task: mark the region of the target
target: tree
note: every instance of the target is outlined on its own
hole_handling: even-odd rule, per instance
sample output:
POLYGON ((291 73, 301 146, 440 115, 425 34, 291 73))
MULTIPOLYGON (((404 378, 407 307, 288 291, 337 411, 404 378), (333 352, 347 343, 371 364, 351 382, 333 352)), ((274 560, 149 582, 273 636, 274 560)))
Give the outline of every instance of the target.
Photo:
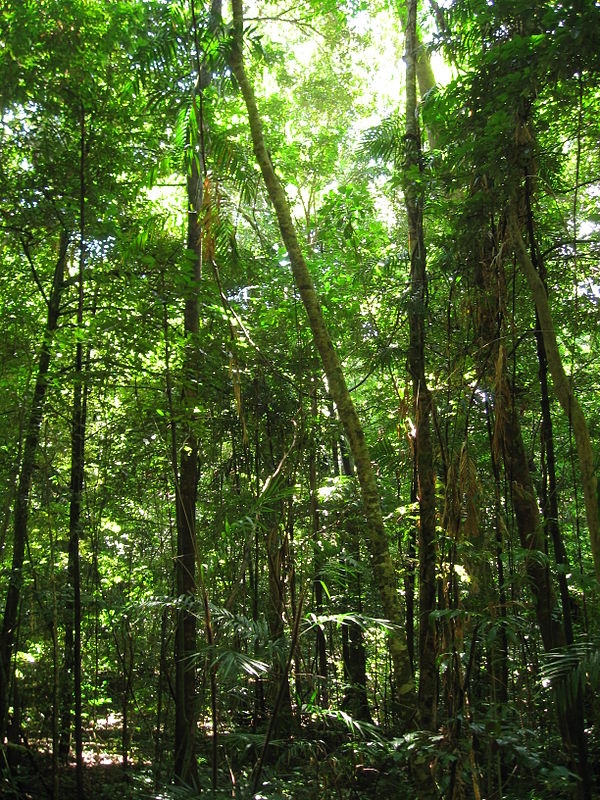
POLYGON ((0 197, 0 590, 5 612, 0 632, 0 696, 6 731, 0 794, 43 795, 47 761, 35 752, 53 741, 52 795, 100 794, 108 776, 116 794, 200 792, 304 796, 591 797, 597 790, 593 766, 598 740, 598 631, 593 523, 585 507, 594 490, 596 349, 600 346, 598 291, 598 28, 594 3, 453 2, 388 5, 266 1, 256 13, 218 2, 6 2, 0 13, 0 197), (61 709, 64 751, 73 728, 80 787, 58 763, 61 709), (591 448, 578 458, 584 420, 591 448), (91 751, 121 767, 94 766, 91 751))
MULTIPOLYGON (((245 72, 242 55, 243 45, 243 21, 241 3, 234 1, 234 37, 232 45, 231 65, 247 106, 255 154, 276 213, 296 284, 306 310, 313 336, 328 380, 329 388, 349 442, 362 492, 365 511, 369 524, 368 541, 375 576, 385 613, 393 624, 400 624, 401 614, 396 594, 396 583, 379 504, 379 497, 375 477, 361 424, 356 414, 336 352, 324 322, 321 308, 304 257, 300 248, 286 199, 267 152, 260 118, 253 91, 245 72)), ((395 700, 398 706, 401 725, 406 726, 414 715, 414 685, 405 641, 395 632, 389 639, 395 673, 395 700)))
POLYGON ((419 44, 417 38, 417 3, 411 1, 408 5, 406 29, 406 153, 404 165, 404 193, 406 206, 411 279, 408 315, 410 328, 408 352, 408 363, 412 378, 415 421, 414 445, 419 496, 419 656, 419 709, 422 725, 430 731, 436 728, 437 677, 435 631, 431 618, 436 606, 436 518, 434 469, 430 424, 432 405, 425 372, 425 320, 427 309, 427 290, 426 251, 423 230, 423 191, 421 142, 417 106, 417 68, 419 44))
POLYGON ((36 379, 26 432, 16 494, 13 521, 13 551, 9 582, 7 590, 0 642, 0 733, 3 738, 6 734, 7 719, 12 668, 11 664, 18 625, 27 532, 29 496, 37 449, 39 441, 47 387, 53 340, 58 324, 69 241, 69 232, 61 231, 48 305, 47 321, 41 344, 36 379))

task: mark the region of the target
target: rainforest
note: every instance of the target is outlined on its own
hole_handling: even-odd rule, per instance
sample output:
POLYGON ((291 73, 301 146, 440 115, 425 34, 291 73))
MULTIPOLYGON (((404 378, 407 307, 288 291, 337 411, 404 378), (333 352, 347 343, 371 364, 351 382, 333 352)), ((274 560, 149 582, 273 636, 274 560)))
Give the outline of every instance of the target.
POLYGON ((0 797, 39 800, 191 800, 202 797, 244 800, 442 800, 591 800, 600 794, 600 4, 591 0, 5 0, 0 5, 0 797))

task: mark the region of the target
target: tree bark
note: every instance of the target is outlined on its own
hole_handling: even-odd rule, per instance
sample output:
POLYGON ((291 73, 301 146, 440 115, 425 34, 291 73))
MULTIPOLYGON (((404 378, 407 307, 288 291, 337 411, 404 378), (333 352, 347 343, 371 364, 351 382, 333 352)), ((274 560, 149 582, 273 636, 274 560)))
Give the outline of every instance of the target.
POLYGON ((176 594, 182 606, 177 609, 175 639, 176 678, 175 683, 175 733, 174 774, 178 782, 188 785, 197 783, 197 767, 195 751, 195 739, 197 719, 196 698, 196 671, 194 660, 197 651, 196 616, 190 606, 196 592, 196 505, 198 477, 198 443, 194 427, 193 417, 198 395, 198 334, 199 330, 198 289, 201 276, 201 228, 198 218, 200 179, 196 157, 192 149, 190 171, 187 180, 188 218, 187 239, 189 284, 186 289, 184 309, 184 331, 186 339, 184 358, 182 398, 184 438, 180 444, 179 470, 175 459, 177 554, 175 569, 176 594))
POLYGON ((506 625, 507 607, 507 599, 503 563, 504 533, 506 526, 502 505, 500 485, 500 469, 493 446, 493 437, 491 417, 488 397, 486 395, 485 404, 486 424, 490 447, 490 455, 494 486, 494 514, 495 548, 498 589, 499 613, 500 620, 498 635, 491 648, 492 658, 491 694, 494 707, 504 710, 508 703, 508 683, 509 679, 508 642, 506 625))
MULTIPOLYGON (((199 141, 199 152, 190 134, 189 172, 187 178, 188 223, 187 228, 187 252, 191 256, 186 273, 189 283, 186 290, 184 313, 185 346, 183 364, 182 404, 184 437, 180 444, 180 462, 177 470, 177 443, 175 420, 172 415, 172 455, 176 489, 177 556, 175 572, 176 592, 185 605, 177 610, 175 640, 176 680, 175 748, 174 771, 176 780, 187 785, 198 783, 195 739, 197 723, 196 675, 195 660, 197 648, 196 615, 188 605, 196 593, 196 564, 199 563, 196 539, 196 505, 199 474, 199 449, 194 423, 195 408, 198 402, 200 372, 198 335, 199 331, 199 305, 198 296, 202 270, 202 227, 199 217, 202 207, 203 180, 206 166, 205 159, 203 107, 203 91, 211 83, 212 75, 208 63, 201 59, 195 6, 192 0, 191 9, 197 78, 192 105, 196 118, 199 141)), ((221 0, 211 0, 209 27, 215 33, 221 20, 221 0)))
MULTIPOLYGON (((314 577, 313 582, 316 614, 323 614, 322 555, 323 548, 320 539, 320 517, 318 499, 317 440, 313 432, 309 445, 309 474, 310 512, 312 525, 313 545, 313 567, 314 577)), ((318 672, 317 680, 318 694, 322 707, 328 707, 327 651, 325 635, 321 626, 316 625, 316 660, 318 672)), ((314 426, 318 425, 318 413, 316 375, 313 375, 310 392, 311 418, 314 426)))
MULTIPOLYGON (((65 654, 63 698, 63 710, 61 722, 60 755, 65 762, 70 751, 71 717, 73 705, 75 713, 76 789, 79 800, 83 799, 83 751, 81 673, 81 594, 79 545, 81 529, 81 513, 84 479, 84 465, 87 395, 87 368, 84 373, 82 336, 83 331, 84 274, 85 258, 85 113, 82 106, 80 124, 80 212, 77 329, 80 335, 76 343, 71 438, 70 514, 69 519, 68 594, 65 606, 65 654)), ((89 348, 85 366, 89 366, 89 348)))
MULTIPOLYGON (((423 98, 436 86, 435 78, 427 49, 424 45, 419 31, 415 24, 414 37, 414 45, 416 77, 420 96, 423 98)), ((411 23, 411 1, 407 2, 401 2, 397 7, 399 17, 402 29, 407 36, 411 23)))
MULTIPOLYGON (((284 644, 285 581, 283 571, 285 564, 285 544, 282 539, 280 527, 282 518, 276 513, 269 516, 266 540, 266 547, 268 574, 269 600, 266 615, 272 642, 276 645, 284 644)), ((274 652, 273 675, 273 680, 271 685, 270 698, 274 707, 280 692, 282 692, 275 724, 279 732, 291 723, 292 713, 291 697, 288 676, 284 671, 284 652, 280 647, 276 647, 274 652)))
MULTIPOLYGON (((498 390, 506 405, 500 414, 501 424, 501 438, 507 472, 511 485, 513 502, 521 546, 527 551, 526 568, 543 644, 546 651, 551 651, 564 646, 566 642, 564 630, 556 610, 557 603, 549 570, 545 562, 544 535, 523 442, 519 417, 505 373, 503 368, 498 390)), ((585 800, 591 800, 590 778, 587 762, 587 751, 583 723, 583 712, 580 692, 565 706, 561 704, 559 687, 555 686, 556 705, 560 731, 571 769, 578 773, 581 780, 577 796, 585 800)), ((503 359, 503 348, 499 356, 503 359)))
MULTIPOLYGON (((493 438, 493 458, 502 456, 511 492, 511 496, 521 548, 526 552, 525 567, 544 650, 549 651, 565 646, 565 637, 546 556, 545 534, 531 477, 522 435, 519 411, 514 402, 514 388, 510 385, 507 375, 506 351, 501 341, 506 285, 503 265, 498 255, 499 242, 492 244, 499 232, 496 228, 494 235, 481 239, 482 249, 476 263, 475 280, 480 296, 480 308, 476 316, 481 347, 482 369, 487 370, 495 385, 495 430, 493 438)), ((589 799, 589 778, 582 720, 579 716, 577 702, 566 710, 557 697, 560 687, 554 687, 559 728, 571 769, 577 772, 582 780, 578 797, 589 799)))
POLYGON ((518 263, 526 279, 534 299, 544 343, 546 354, 555 392, 561 406, 572 424, 577 447, 594 567, 596 578, 600 582, 600 524, 597 491, 597 479, 594 468, 593 454, 589 432, 584 414, 563 367, 546 290, 540 277, 536 271, 523 239, 518 218, 515 209, 511 207, 508 217, 509 229, 518 263))
MULTIPOLYGON (((348 439, 359 479, 368 527, 367 542, 371 557, 374 576, 385 615, 395 626, 401 627, 402 617, 394 565, 390 553, 381 511, 378 489, 363 429, 352 401, 338 357, 327 328, 311 276, 298 241, 289 206, 282 186, 276 175, 265 144, 263 129, 253 89, 247 77, 243 61, 243 17, 241 0, 232 0, 234 27, 230 64, 239 86, 247 108, 255 155, 261 170, 267 191, 275 210, 282 238, 288 254, 294 279, 307 314, 313 337, 321 358, 331 393, 348 439)), ((400 726, 405 729, 414 726, 417 711, 413 677, 405 641, 397 629, 390 634, 389 642, 394 668, 394 693, 400 726)))
POLYGON ((423 229, 423 206, 424 200, 422 183, 421 144, 417 105, 417 88, 418 42, 416 24, 416 0, 409 0, 407 12, 405 53, 406 73, 406 145, 404 169, 404 191, 407 216, 411 278, 408 314, 409 320, 409 342, 408 361, 412 379, 415 410, 415 442, 419 503, 419 659, 420 671, 418 697, 420 718, 424 728, 434 730, 436 725, 437 675, 435 628, 430 621, 430 615, 436 608, 436 517, 431 418, 432 402, 425 375, 425 322, 427 295, 426 253, 423 229))
MULTIPOLYGON (((343 629, 343 660, 344 674, 347 684, 342 702, 342 708, 347 710, 355 719, 372 722, 367 693, 367 657, 362 627, 350 619, 343 629)), ((345 546, 351 558, 357 565, 361 563, 360 544, 360 523, 350 508, 343 534, 345 546)), ((345 594, 348 607, 351 612, 363 612, 360 570, 355 578, 346 579, 345 594)), ((342 472, 347 477, 353 476, 354 472, 350 458, 345 454, 342 442, 342 472)))
POLYGON ((552 650, 565 644, 563 629, 555 612, 557 604, 549 570, 546 565, 543 530, 523 442, 518 410, 514 406, 513 393, 506 376, 504 347, 500 347, 499 359, 503 362, 497 371, 496 402, 504 405, 497 413, 497 424, 501 427, 500 434, 505 464, 512 492, 513 503, 521 547, 527 551, 526 569, 534 599, 536 614, 545 650, 552 650))
MULTIPOLYGON (((413 24, 411 0, 407 2, 402 2, 397 5, 397 11, 403 31, 408 40, 409 34, 412 39, 412 51, 414 59, 414 68, 420 96, 422 100, 436 87, 435 78, 427 49, 424 45, 419 31, 416 25, 416 16, 413 24), (409 32, 413 25, 413 32, 409 32)), ((434 130, 427 128, 427 136, 430 148, 434 150, 436 143, 436 135, 434 130)))
MULTIPOLYGON (((406 610, 406 638, 409 658, 414 674, 415 666, 415 597, 416 575, 416 553, 418 532, 416 523, 411 521, 408 537, 407 554, 406 560, 407 564, 404 570, 404 583, 406 610)), ((412 508, 418 502, 418 486, 416 452, 416 448, 413 448, 412 471, 410 494, 410 503, 412 508)))
POLYGON ((0 641, 0 742, 4 740, 6 732, 11 666, 23 577, 23 569, 29 510, 29 495, 35 464, 35 457, 38 445, 47 387, 52 344, 58 323, 69 239, 69 234, 63 231, 60 236, 59 249, 48 306, 47 322, 42 341, 38 365, 38 371, 27 428, 13 515, 13 553, 0 641))
MULTIPOLYGON (((535 319, 536 348, 538 359, 538 375, 540 386, 542 419, 541 426, 542 506, 545 530, 551 535, 556 562, 559 567, 558 578, 563 614, 565 636, 567 645, 573 644, 573 633, 571 605, 566 574, 568 567, 568 559, 559 525, 558 497, 554 445, 554 438, 548 382, 548 365, 539 315, 536 310, 535 319)), ((532 210, 529 177, 525 177, 525 193, 527 212, 527 228, 529 237, 531 260, 547 294, 546 275, 545 265, 536 243, 532 210)))

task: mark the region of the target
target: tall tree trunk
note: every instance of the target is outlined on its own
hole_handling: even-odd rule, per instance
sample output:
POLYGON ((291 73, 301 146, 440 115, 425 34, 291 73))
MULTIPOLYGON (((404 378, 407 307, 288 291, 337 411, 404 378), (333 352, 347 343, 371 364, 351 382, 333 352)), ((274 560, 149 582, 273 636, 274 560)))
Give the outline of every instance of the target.
MULTIPOLYGON (((348 390, 340 362, 325 323, 312 278, 300 247, 285 194, 275 172, 265 144, 263 129, 253 89, 246 74, 243 61, 243 17, 241 0, 232 0, 234 27, 230 64, 243 96, 247 108, 255 154, 270 198, 275 210, 282 238, 288 254, 294 279, 307 314, 313 337, 321 358, 331 393, 348 439, 360 483, 365 513, 368 522, 367 543, 370 552, 375 580, 386 617, 399 627, 403 623, 394 565, 390 553, 381 511, 378 489, 363 429, 348 390)), ((394 667, 394 694, 399 722, 402 728, 413 727, 417 712, 413 677, 405 640, 395 629, 390 635, 389 643, 394 667)))
POLYGON ((154 756, 152 765, 155 781, 155 789, 158 789, 160 776, 163 752, 162 734, 163 718, 163 696, 167 673, 167 641, 168 619, 167 609, 164 607, 161 617, 160 640, 159 669, 156 691, 156 724, 154 736, 154 756))
MULTIPOLYGON (((416 567, 417 527, 415 523, 411 521, 411 525, 408 534, 407 566, 404 572, 404 583, 406 610, 406 638, 410 662, 414 673, 415 665, 415 601, 416 567)), ((413 451, 411 484, 410 491, 410 503, 412 508, 418 501, 418 487, 416 453, 416 447, 413 451)))
POLYGON ((83 762, 81 684, 81 591, 79 546, 81 527, 81 510, 84 479, 84 457, 87 387, 81 387, 85 379, 82 361, 82 344, 78 341, 76 348, 75 382, 72 412, 71 451, 70 506, 67 585, 64 622, 65 634, 60 743, 59 748, 61 760, 66 761, 70 750, 72 711, 76 711, 74 721, 77 789, 79 798, 83 796, 83 762))
POLYGON ((494 481, 494 508, 495 550, 498 585, 499 615, 500 619, 498 635, 494 640, 491 650, 491 665, 492 669, 491 682, 491 690, 494 707, 504 710, 508 703, 508 678, 509 674, 508 653, 508 642, 506 626, 507 606, 507 599, 503 564, 504 532, 506 528, 505 517, 502 505, 500 477, 500 468, 493 446, 493 436, 489 402, 486 395, 485 405, 486 423, 490 447, 491 464, 494 481))
POLYGON ((23 569, 28 520, 30 487, 35 465, 35 457, 38 445, 47 387, 52 344, 58 323, 69 239, 69 234, 63 231, 60 236, 58 254, 48 306, 47 324, 42 339, 37 375, 27 427, 16 495, 13 519, 13 553, 0 640, 0 743, 4 739, 6 732, 11 666, 23 577, 23 569))
POLYGON ((556 562, 559 567, 558 577, 566 641, 568 645, 573 643, 573 634, 571 604, 566 575, 568 560, 559 525, 553 426, 550 409, 550 400, 547 373, 547 362, 539 319, 536 312, 536 344, 538 359, 538 375, 540 384, 542 421, 541 426, 542 493, 542 509, 544 520, 544 526, 552 541, 556 562))
POLYGON ((417 63, 418 44, 416 24, 416 0, 409 0, 407 10, 405 53, 406 73, 406 145, 404 169, 404 192, 407 215, 411 274, 410 296, 408 312, 410 329, 408 359, 412 379, 415 410, 415 442, 419 499, 419 660, 420 672, 418 696, 420 719, 424 728, 434 731, 436 724, 437 682, 437 669, 435 628, 429 617, 436 607, 436 542, 435 495, 431 425, 431 395, 427 386, 425 374, 425 321, 427 297, 426 253, 423 230, 423 194, 420 133, 417 106, 417 63))
MULTIPOLYGON (((396 9, 406 40, 406 50, 408 50, 408 39, 411 38, 412 45, 411 49, 412 53, 414 73, 420 96, 423 100, 436 86, 435 79, 427 47, 423 43, 420 33, 416 25, 416 16, 412 17, 413 13, 411 0, 404 0, 396 5, 396 9)), ((428 142, 432 150, 436 144, 436 134, 433 129, 427 128, 428 142)))
MULTIPOLYGON (((317 615, 323 614, 322 555, 322 544, 320 540, 320 518, 318 500, 317 440, 314 431, 318 426, 318 414, 316 376, 314 374, 310 392, 311 414, 313 429, 309 446, 309 475, 310 509, 312 525, 313 545, 313 560, 315 608, 317 615)), ((327 652, 325 635, 321 625, 316 625, 316 641, 317 683, 320 702, 323 707, 327 707, 328 703, 327 672, 327 652)))
POLYGON ((590 538, 596 578, 600 582, 600 518, 597 491, 597 478, 595 473, 592 446, 585 416, 573 389, 571 382, 565 373, 557 343, 555 330, 546 290, 543 282, 536 270, 522 236, 516 209, 511 205, 508 217, 510 234, 518 263, 526 279, 535 302, 549 367, 556 395, 563 410, 572 423, 578 454, 590 538))
POLYGON ((193 422, 194 410, 197 404, 199 372, 197 339, 199 330, 198 292, 201 275, 201 228, 198 217, 201 182, 194 150, 190 153, 190 172, 187 179, 188 218, 187 249, 194 257, 188 259, 189 269, 184 310, 184 329, 186 340, 184 356, 182 398, 184 435, 180 443, 179 470, 175 460, 176 482, 177 555, 175 569, 176 593, 182 606, 178 608, 176 616, 175 647, 176 674, 175 689, 175 738, 174 771, 176 779, 183 784, 197 783, 197 765, 195 751, 195 737, 197 721, 196 696, 196 669, 193 661, 196 651, 196 615, 189 606, 196 593, 196 505, 198 477, 198 444, 193 422))
MULTIPOLYGON (((212 82, 209 64, 201 60, 195 5, 192 0, 191 8, 197 79, 192 105, 195 116, 199 142, 198 148, 190 131, 189 169, 187 179, 187 202, 188 206, 187 251, 194 256, 187 261, 184 315, 185 347, 183 361, 183 385, 182 390, 183 438, 178 444, 171 400, 172 454, 176 491, 177 556, 175 570, 176 593, 185 605, 177 610, 175 637, 175 659, 176 663, 174 769, 175 779, 185 785, 198 784, 195 736, 197 725, 196 673, 195 658, 197 648, 196 615, 188 605, 196 593, 196 564, 199 563, 196 539, 196 505, 199 474, 198 456, 199 452, 194 423, 195 409, 198 403, 200 374, 199 349, 199 303, 198 298, 202 269, 202 225, 199 219, 203 204, 203 181, 206 170, 204 140, 203 91, 212 82), (180 463, 177 469, 177 446, 180 450, 180 463)), ((217 31, 221 16, 221 0, 212 0, 209 25, 213 32, 217 31)))
MULTIPOLYGON (((85 113, 82 105, 80 123, 80 216, 77 327, 79 335, 76 345, 72 415, 68 574, 68 595, 65 607, 65 660, 60 749, 61 757, 66 760, 70 749, 71 711, 74 703, 75 719, 76 789, 79 800, 83 799, 83 746, 81 680, 81 596, 79 547, 81 528, 81 512, 83 492, 85 463, 84 459, 87 398, 87 368, 84 372, 82 335, 83 330, 85 243, 85 113)), ((89 347, 87 362, 89 367, 89 347)))
MULTIPOLYGON (((556 563, 559 565, 558 578, 562 607, 566 644, 573 644, 573 634, 571 604, 566 575, 568 560, 559 525, 558 498, 554 446, 554 439, 548 382, 548 365, 539 315, 536 310, 536 323, 535 332, 538 361, 538 376, 540 385, 542 422, 541 423, 542 497, 542 507, 545 528, 552 539, 556 563)), ((527 226, 532 262, 547 292, 545 264, 537 246, 534 228, 529 180, 526 175, 525 182, 525 195, 527 211, 527 226)))
MULTIPOLYGON (((493 247, 494 236, 489 236, 481 243, 482 251, 478 258, 475 280, 481 295, 481 310, 477 317, 485 369, 494 374, 495 408, 494 456, 503 456, 521 546, 526 553, 525 566, 544 649, 550 651, 565 645, 565 635, 559 616, 556 612, 556 598, 545 556, 545 538, 523 441, 519 413, 514 401, 514 388, 510 385, 507 375, 506 351, 503 344, 497 344, 501 340, 505 286, 504 267, 498 255, 498 242, 493 247)), ((559 700, 560 687, 554 687, 559 728, 571 769, 577 772, 581 778, 579 797, 589 800, 590 791, 586 751, 582 720, 578 713, 578 703, 572 704, 567 710, 559 700)))
MULTIPOLYGON (((551 651, 564 646, 566 642, 564 630, 556 610, 556 600, 549 570, 544 557, 544 531, 540 522, 538 506, 531 480, 528 463, 523 443, 518 411, 514 404, 513 393, 506 378, 505 366, 500 365, 497 371, 497 396, 501 396, 503 407, 499 412, 497 420, 501 427, 500 434, 506 469, 512 489, 512 496, 521 546, 527 552, 526 567, 529 583, 534 599, 536 615, 545 651, 551 651)), ((555 691, 557 713, 561 734, 571 767, 582 779, 577 795, 584 800, 591 800, 591 792, 582 711, 581 698, 576 697, 565 706, 560 695, 560 687, 556 686, 555 691)), ((504 351, 502 346, 499 353, 499 359, 504 360, 504 351)))
MULTIPOLYGON (((281 645, 285 643, 284 632, 284 578, 283 571, 285 564, 284 552, 285 546, 281 533, 281 519, 278 514, 270 515, 266 538, 266 550, 268 562, 268 572, 269 602, 266 615, 269 627, 269 631, 272 642, 281 645)), ((291 698, 288 677, 284 672, 286 652, 282 649, 276 648, 274 654, 273 677, 270 694, 273 707, 282 686, 282 692, 279 711, 277 717, 277 728, 280 729, 290 722, 292 714, 291 698)))
MULTIPOLYGON (((49 476, 49 460, 44 458, 44 473, 45 493, 47 497, 47 506, 46 510, 48 527, 48 537, 49 541, 51 570, 50 581, 52 604, 51 633, 52 643, 52 686, 51 703, 52 759, 51 763, 52 773, 52 800, 59 800, 59 747, 60 725, 59 713, 60 709, 60 661, 58 628, 59 618, 56 582, 57 571, 53 568, 56 563, 56 551, 51 499, 52 495, 49 476)), ((44 444, 46 449, 48 439, 46 423, 44 434, 44 444)))
MULTIPOLYGON (((284 624, 285 607, 286 559, 288 543, 285 533, 285 509, 283 500, 276 499, 272 502, 269 509, 263 513, 263 525, 266 531, 265 541, 267 561, 269 601, 266 610, 266 617, 272 642, 277 643, 273 655, 273 672, 269 687, 269 697, 272 708, 279 704, 279 710, 273 723, 277 730, 283 730, 292 720, 292 707, 288 676, 285 671, 284 624)), ((288 450, 283 452, 280 460, 276 464, 275 453, 276 444, 274 435, 277 431, 273 427, 268 404, 265 410, 266 442, 273 472, 265 480, 260 494, 266 496, 277 480, 283 479, 283 468, 296 441, 295 435, 288 450)))
MULTIPOLYGON (((368 699, 366 670, 367 666, 367 655, 362 627, 350 619, 343 629, 343 658, 344 674, 347 684, 341 706, 357 719, 372 722, 368 699)), ((357 565, 361 564, 360 545, 360 523, 351 510, 344 527, 345 546, 353 562, 357 565)), ((363 613, 361 584, 359 567, 357 577, 346 581, 346 601, 351 612, 363 613)), ((340 446, 342 457, 342 473, 348 477, 353 476, 354 472, 351 461, 341 441, 340 446)))

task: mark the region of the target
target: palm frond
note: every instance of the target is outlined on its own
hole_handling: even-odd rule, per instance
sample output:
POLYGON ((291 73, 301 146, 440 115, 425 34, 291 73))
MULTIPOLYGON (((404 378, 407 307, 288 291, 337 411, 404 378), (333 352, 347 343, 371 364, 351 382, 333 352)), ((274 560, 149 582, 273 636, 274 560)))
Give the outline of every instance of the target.
POLYGON ((236 676, 243 673, 251 677, 257 678, 269 671, 269 665, 258 659, 236 650, 219 648, 219 652, 211 666, 217 667, 222 678, 226 679, 232 676, 236 676))
POLYGON ((600 641, 596 638, 589 636, 582 636, 576 641, 570 645, 544 654, 540 672, 540 677, 544 688, 552 686, 556 693, 558 701, 567 709, 572 704, 579 693, 584 693, 587 687, 593 692, 600 690, 600 641))
POLYGON ((358 149, 359 156, 366 160, 381 161, 385 163, 395 162, 402 157, 402 145, 403 127, 397 113, 383 119, 380 124, 366 131, 358 149))
POLYGON ((386 619, 369 616, 364 614, 349 612, 334 614, 317 615, 311 612, 306 618, 309 626, 303 631, 304 633, 316 626, 321 627, 328 623, 334 623, 340 627, 347 625, 356 625, 365 631, 377 628, 388 631, 397 630, 397 626, 386 619))

